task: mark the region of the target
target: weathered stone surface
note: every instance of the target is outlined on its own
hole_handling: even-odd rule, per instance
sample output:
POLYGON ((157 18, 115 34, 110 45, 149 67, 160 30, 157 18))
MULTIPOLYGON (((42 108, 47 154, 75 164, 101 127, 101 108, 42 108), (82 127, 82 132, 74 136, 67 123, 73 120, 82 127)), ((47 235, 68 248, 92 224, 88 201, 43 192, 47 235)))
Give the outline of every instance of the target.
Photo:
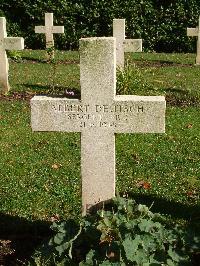
POLYGON ((140 39, 125 39, 124 44, 124 52, 142 52, 142 40, 140 39))
POLYGON ((194 28, 187 28, 187 36, 193 37, 197 37, 197 52, 196 61, 196 65, 199 65, 200 63, 200 16, 199 18, 199 23, 198 27, 194 28))
POLYGON ((113 22, 113 37, 117 38, 116 39, 116 63, 119 68, 123 69, 124 67, 124 52, 142 52, 142 39, 125 39, 125 19, 114 19, 113 22))
POLYGON ((106 98, 98 98, 97 104, 93 103, 88 100, 81 100, 62 98, 56 98, 44 96, 36 96, 31 100, 32 106, 32 127, 34 131, 51 131, 74 132, 81 132, 88 129, 97 130, 108 130, 113 133, 129 133, 133 132, 137 133, 164 132, 164 118, 165 110, 164 106, 165 102, 164 97, 160 96, 126 96, 116 95, 109 103, 106 98))
POLYGON ((4 17, 0 17, 0 89, 3 93, 7 93, 8 92, 10 88, 8 78, 8 74, 9 66, 7 57, 6 50, 20 50, 24 49, 24 39, 20 37, 7 37, 6 26, 6 20, 4 17))
POLYGON ((35 33, 44 33, 46 37, 46 48, 50 48, 54 46, 54 43, 53 34, 58 33, 64 33, 64 26, 53 26, 53 13, 45 13, 45 26, 35 26, 35 33))
POLYGON ((116 67, 115 38, 107 38, 88 38, 80 40, 80 69, 81 91, 81 100, 75 99, 44 97, 46 96, 35 96, 31 101, 31 113, 32 129, 35 131, 52 131, 81 132, 81 164, 82 186, 82 193, 83 215, 92 206, 97 203, 112 198, 115 194, 115 133, 163 133, 165 130, 165 98, 161 96, 145 96, 123 95, 116 95, 116 67))

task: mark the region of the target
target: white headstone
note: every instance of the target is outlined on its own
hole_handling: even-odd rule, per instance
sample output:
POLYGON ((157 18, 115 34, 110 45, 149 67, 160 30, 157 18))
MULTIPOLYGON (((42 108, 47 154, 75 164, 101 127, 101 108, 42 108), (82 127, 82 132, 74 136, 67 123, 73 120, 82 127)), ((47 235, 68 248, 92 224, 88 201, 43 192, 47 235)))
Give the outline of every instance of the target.
POLYGON ((10 87, 9 86, 8 77, 8 73, 9 67, 8 60, 6 52, 6 50, 20 50, 24 49, 24 39, 20 37, 7 37, 6 26, 6 21, 5 17, 0 17, 0 92, 2 89, 3 93, 4 93, 8 92, 10 87))
POLYGON ((35 33, 44 33, 46 37, 46 48, 50 48, 54 46, 54 43, 53 34, 58 33, 64 33, 64 26, 53 26, 53 13, 45 13, 45 26, 35 26, 35 33))
POLYGON ((52 131, 75 132, 81 132, 81 164, 82 186, 82 200, 83 214, 85 214, 90 207, 102 201, 108 200, 115 196, 115 133, 163 133, 165 130, 165 111, 166 105, 164 96, 148 96, 116 95, 116 51, 115 38, 111 37, 104 38, 86 38, 80 40, 80 70, 81 92, 81 100, 77 99, 59 98, 44 96, 34 96, 31 101, 31 122, 33 131, 52 131))
POLYGON ((197 37, 197 49, 196 64, 199 65, 200 63, 200 16, 199 19, 199 23, 198 27, 194 28, 187 28, 187 36, 188 36, 195 37, 193 36, 197 37))
POLYGON ((125 19, 114 19, 113 22, 113 37, 117 38, 116 39, 116 54, 117 66, 121 68, 122 70, 124 67, 124 52, 142 52, 142 39, 125 39, 125 19))

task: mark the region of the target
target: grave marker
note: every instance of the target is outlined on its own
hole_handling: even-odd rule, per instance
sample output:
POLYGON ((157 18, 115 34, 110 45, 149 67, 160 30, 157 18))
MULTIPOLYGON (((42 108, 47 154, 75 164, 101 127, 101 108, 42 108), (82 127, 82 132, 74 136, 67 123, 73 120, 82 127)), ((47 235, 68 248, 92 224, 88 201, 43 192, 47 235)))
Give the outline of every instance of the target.
POLYGON ((114 19, 113 22, 113 37, 117 38, 116 39, 116 54, 117 66, 123 69, 124 67, 124 52, 142 52, 142 39, 125 39, 125 19, 114 19))
POLYGON ((87 212, 90 207, 102 201, 108 200, 115 196, 115 133, 163 133, 165 130, 165 98, 162 96, 145 96, 123 95, 116 95, 116 51, 115 38, 111 37, 104 38, 86 38, 80 40, 80 70, 81 92, 81 100, 77 99, 59 98, 44 96, 34 96, 31 101, 31 122, 33 131, 52 131, 75 132, 81 132, 81 165, 82 187, 82 205, 83 215, 87 212))
POLYGON ((196 61, 196 65, 199 65, 200 63, 200 16, 199 18, 199 23, 198 27, 194 28, 187 28, 187 36, 196 37, 197 37, 197 52, 196 61))
POLYGON ((24 39, 20 37, 7 37, 6 26, 6 21, 5 17, 0 17, 0 91, 2 88, 3 93, 7 93, 8 92, 10 88, 8 80, 8 74, 9 66, 6 50, 20 50, 24 49, 24 39))
POLYGON ((35 33, 44 33, 46 37, 46 48, 49 48, 54 47, 54 43, 53 34, 58 33, 64 33, 64 26, 53 26, 53 13, 45 13, 45 26, 35 26, 35 33))

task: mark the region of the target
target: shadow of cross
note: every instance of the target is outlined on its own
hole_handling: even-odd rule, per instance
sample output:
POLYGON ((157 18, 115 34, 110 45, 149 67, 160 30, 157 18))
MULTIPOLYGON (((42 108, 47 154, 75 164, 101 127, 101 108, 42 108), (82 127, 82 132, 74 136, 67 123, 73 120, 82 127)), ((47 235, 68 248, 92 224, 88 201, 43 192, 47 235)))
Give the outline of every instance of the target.
POLYGON ((7 37, 6 26, 6 21, 5 17, 0 17, 0 91, 2 87, 2 92, 4 93, 8 92, 10 88, 8 80, 8 73, 9 67, 8 60, 6 52, 6 50, 20 50, 24 49, 24 39, 20 37, 7 37))
POLYGON ((58 33, 64 33, 64 26, 53 26, 53 13, 45 13, 45 26, 35 26, 35 33, 44 33, 46 37, 46 48, 50 48, 54 46, 54 43, 53 34, 58 33))
POLYGON ((101 38, 90 38, 80 39, 80 71, 81 93, 81 100, 76 99, 58 98, 43 96, 34 96, 31 100, 31 121, 33 131, 52 131, 81 132, 81 164, 82 186, 82 207, 83 215, 85 215, 89 208, 100 202, 108 200, 115 196, 115 133, 161 133, 165 131, 165 98, 162 96, 145 96, 123 95, 116 95, 116 49, 115 38, 111 37, 103 37, 101 38))
POLYGON ((113 19, 113 37, 117 38, 116 39, 116 58, 117 66, 121 68, 122 70, 124 67, 124 52, 142 52, 142 39, 125 39, 125 19, 113 19))
POLYGON ((199 65, 200 63, 200 15, 199 18, 199 25, 195 28, 187 28, 187 36, 192 37, 197 37, 197 52, 196 61, 196 65, 199 65))

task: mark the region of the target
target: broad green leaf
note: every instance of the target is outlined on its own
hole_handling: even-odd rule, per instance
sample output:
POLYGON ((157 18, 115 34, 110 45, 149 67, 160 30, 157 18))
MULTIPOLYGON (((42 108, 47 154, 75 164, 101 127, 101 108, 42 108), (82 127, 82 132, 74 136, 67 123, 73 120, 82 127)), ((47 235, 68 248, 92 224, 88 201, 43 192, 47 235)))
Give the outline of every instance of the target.
POLYGON ((173 251, 171 246, 170 246, 168 251, 168 255, 170 256, 172 260, 176 262, 180 262, 181 261, 183 257, 178 254, 177 252, 173 251))
POLYGON ((82 265, 86 266, 90 266, 93 265, 93 257, 95 253, 95 251, 94 250, 90 250, 87 254, 86 256, 86 260, 84 262, 80 262, 79 265, 80 266, 84 266, 82 265))
POLYGON ((149 257, 147 253, 146 253, 144 249, 138 249, 135 254, 133 262, 134 260, 137 264, 138 265, 143 265, 145 263, 149 262, 149 257))
POLYGON ((65 235, 63 233, 59 233, 55 235, 57 236, 54 237, 54 243, 59 245, 63 242, 65 235))
POLYGON ((174 262, 171 260, 171 259, 167 259, 167 266, 176 266, 178 264, 174 262))
POLYGON ((60 256, 64 254, 66 254, 70 247, 70 243, 68 242, 67 242, 63 244, 55 247, 55 248, 58 252, 60 256))
POLYGON ((140 236, 138 235, 134 238, 136 239, 132 239, 129 237, 127 237, 122 243, 123 246, 126 254, 127 259, 131 261, 134 261, 135 252, 136 252, 141 241, 140 236))
POLYGON ((143 232, 151 232, 151 229, 155 228, 154 227, 154 222, 150 220, 144 219, 142 219, 140 223, 138 225, 139 229, 143 232))

